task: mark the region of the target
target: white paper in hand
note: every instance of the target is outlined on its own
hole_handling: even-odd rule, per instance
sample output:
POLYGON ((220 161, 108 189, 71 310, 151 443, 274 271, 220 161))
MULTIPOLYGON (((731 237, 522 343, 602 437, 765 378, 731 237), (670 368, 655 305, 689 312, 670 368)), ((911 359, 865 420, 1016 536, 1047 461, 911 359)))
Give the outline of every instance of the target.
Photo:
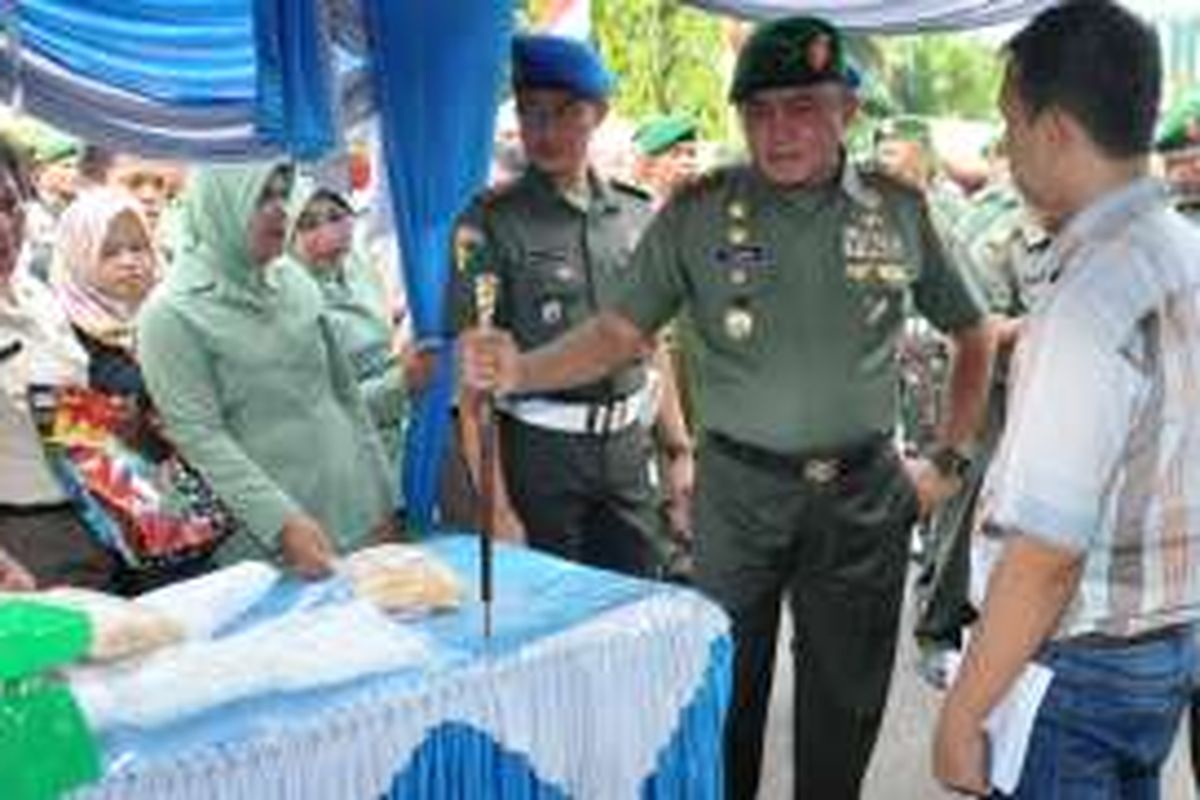
MULTIPOLYGON (((993 788, 1004 794, 1013 794, 1019 783, 1038 711, 1053 678, 1053 671, 1042 664, 1030 662, 987 717, 984 727, 989 739, 989 779, 993 788)), ((958 654, 953 654, 949 670, 952 682, 957 675, 961 659, 958 654)))

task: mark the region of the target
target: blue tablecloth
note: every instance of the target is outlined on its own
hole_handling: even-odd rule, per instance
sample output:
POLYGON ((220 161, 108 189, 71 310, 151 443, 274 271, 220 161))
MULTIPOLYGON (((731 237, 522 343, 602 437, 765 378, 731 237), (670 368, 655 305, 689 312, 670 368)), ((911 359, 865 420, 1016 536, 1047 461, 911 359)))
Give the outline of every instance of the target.
MULTIPOLYGON (((87 800, 254 798, 337 800, 341 798, 674 798, 697 800, 721 797, 721 732, 731 684, 732 652, 725 615, 693 591, 581 567, 524 548, 497 547, 495 635, 485 642, 477 586, 477 542, 470 536, 443 536, 428 545, 467 581, 469 601, 457 612, 410 622, 437 643, 432 663, 323 690, 255 697, 153 730, 112 730, 101 733, 107 773, 104 782, 76 793, 87 800)), ((245 629, 311 600, 312 587, 284 581, 229 630, 245 629)))

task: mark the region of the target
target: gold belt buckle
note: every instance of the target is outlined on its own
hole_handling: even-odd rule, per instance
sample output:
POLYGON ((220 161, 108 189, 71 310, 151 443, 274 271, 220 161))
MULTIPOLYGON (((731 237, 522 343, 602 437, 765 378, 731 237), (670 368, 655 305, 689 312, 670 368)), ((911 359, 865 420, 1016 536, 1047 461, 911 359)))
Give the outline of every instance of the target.
POLYGON ((803 469, 803 475, 806 480, 815 484, 822 485, 830 483, 839 475, 839 462, 835 459, 828 459, 811 459, 805 462, 803 469))

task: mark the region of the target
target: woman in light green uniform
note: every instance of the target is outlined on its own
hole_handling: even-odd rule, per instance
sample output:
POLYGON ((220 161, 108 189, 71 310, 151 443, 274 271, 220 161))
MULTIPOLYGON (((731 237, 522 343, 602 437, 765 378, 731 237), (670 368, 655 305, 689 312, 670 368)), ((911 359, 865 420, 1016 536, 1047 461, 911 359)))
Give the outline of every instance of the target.
POLYGON ((326 314, 349 360, 394 472, 393 486, 399 486, 400 459, 407 408, 407 395, 403 367, 394 347, 394 330, 390 317, 387 290, 380 275, 372 266, 355 238, 353 209, 339 191, 309 178, 301 178, 292 194, 291 211, 292 230, 288 254, 313 277, 325 298, 326 314))
POLYGON ((138 350, 146 384, 171 437, 190 462, 201 471, 243 524, 217 555, 224 562, 270 554, 303 575, 313 577, 328 573, 337 550, 350 549, 392 529, 391 492, 384 454, 350 366, 325 315, 322 294, 298 266, 280 259, 288 231, 287 206, 291 183, 291 168, 270 164, 208 167, 195 174, 184 200, 183 236, 172 273, 144 306, 138 328, 138 350))

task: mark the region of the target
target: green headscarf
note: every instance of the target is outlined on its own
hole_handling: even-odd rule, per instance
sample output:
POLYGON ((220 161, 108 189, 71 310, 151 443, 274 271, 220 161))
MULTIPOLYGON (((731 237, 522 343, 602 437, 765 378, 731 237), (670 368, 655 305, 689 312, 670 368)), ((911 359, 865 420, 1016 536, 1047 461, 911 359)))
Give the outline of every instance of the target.
POLYGON ((344 206, 348 212, 353 213, 353 207, 347 198, 345 193, 330 182, 317 179, 310 175, 301 175, 296 178, 288 203, 288 215, 289 221, 287 239, 287 251, 300 260, 295 250, 296 226, 302 214, 310 203, 319 195, 327 196, 344 206))
POLYGON ((270 178, 283 162, 261 162, 247 164, 206 166, 197 170, 191 177, 183 198, 179 268, 171 271, 190 285, 203 278, 250 288, 265 284, 264 271, 255 264, 250 251, 248 237, 250 221, 257 209, 259 199, 270 178))

